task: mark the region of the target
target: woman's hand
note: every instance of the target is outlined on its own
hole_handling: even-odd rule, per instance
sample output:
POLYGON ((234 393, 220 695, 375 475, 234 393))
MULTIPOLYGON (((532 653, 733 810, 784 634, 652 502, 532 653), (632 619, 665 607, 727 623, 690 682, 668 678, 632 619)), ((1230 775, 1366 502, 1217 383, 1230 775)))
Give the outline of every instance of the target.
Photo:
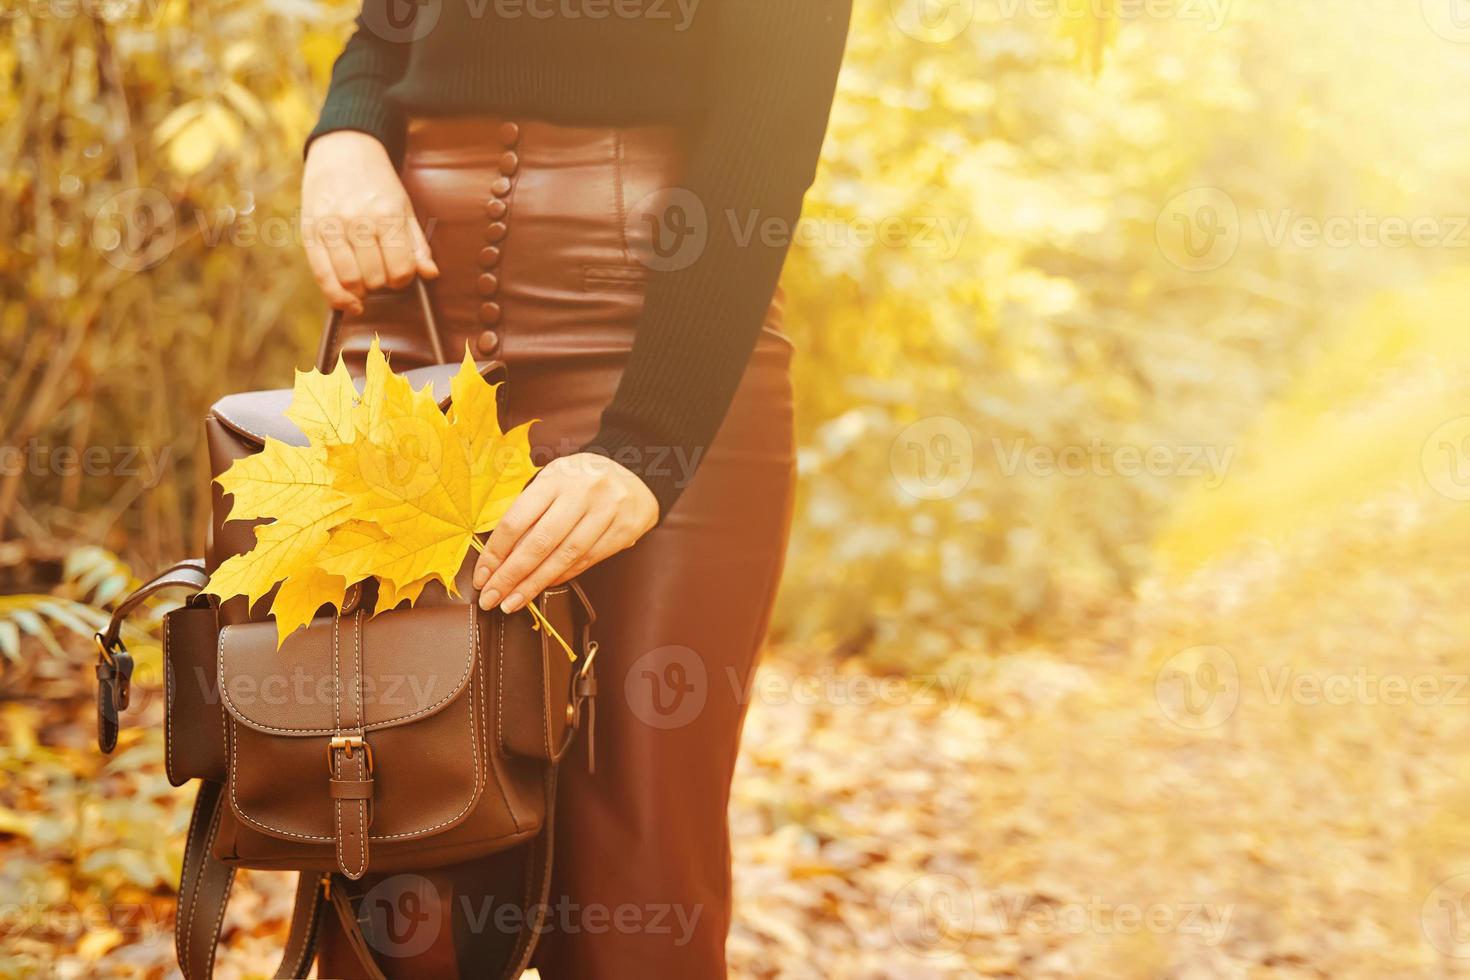
POLYGON ((473 573, 473 585, 481 590, 480 605, 487 610, 499 604, 504 612, 513 613, 547 588, 564 581, 638 541, 658 520, 658 505, 651 491, 635 474, 607 457, 588 452, 558 458, 541 470, 496 525, 473 573))
POLYGON ((344 130, 324 134, 313 141, 306 157, 302 186, 301 224, 306 253, 316 282, 333 308, 361 314, 363 296, 386 286, 401 289, 417 275, 433 279, 439 274, 410 201, 382 143, 365 133, 344 130))

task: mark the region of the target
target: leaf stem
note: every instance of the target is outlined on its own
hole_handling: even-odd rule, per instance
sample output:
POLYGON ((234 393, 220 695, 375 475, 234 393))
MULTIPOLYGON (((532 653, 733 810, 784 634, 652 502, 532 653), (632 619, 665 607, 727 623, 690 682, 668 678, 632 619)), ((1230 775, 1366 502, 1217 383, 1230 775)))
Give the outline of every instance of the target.
POLYGON ((575 662, 577 658, 575 653, 567 642, 550 623, 536 605, 534 599, 525 607, 528 612, 532 614, 535 624, 532 628, 539 629, 544 628, 549 635, 559 644, 566 653, 570 661, 575 662))
MULTIPOLYGON (((577 657, 571 646, 550 623, 536 605, 534 599, 526 605, 526 611, 532 615, 534 622, 533 628, 538 630, 543 628, 557 643, 566 653, 570 661, 575 662, 577 657)), ((477 535, 472 535, 471 542, 476 551, 482 553, 486 545, 477 535)))

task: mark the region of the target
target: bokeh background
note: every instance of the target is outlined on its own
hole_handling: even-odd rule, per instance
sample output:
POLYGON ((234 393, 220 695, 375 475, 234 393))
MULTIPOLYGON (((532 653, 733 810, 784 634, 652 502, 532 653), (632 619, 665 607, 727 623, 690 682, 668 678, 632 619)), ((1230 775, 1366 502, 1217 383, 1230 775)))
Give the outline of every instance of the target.
MULTIPOLYGON (((1440 0, 859 0, 824 160, 784 277, 797 359, 803 491, 772 649, 753 701, 733 811, 739 905, 729 953, 738 977, 1470 977, 1470 151, 1470 3, 1440 0)), ((164 976, 172 967, 170 911, 189 799, 162 776, 157 649, 141 642, 143 706, 118 755, 101 760, 90 745, 90 631, 111 602, 158 564, 200 551, 205 525, 200 417, 222 392, 288 385, 292 367, 309 363, 323 314, 295 235, 301 148, 355 5, 286 0, 7 0, 0 14, 0 977, 164 976)), ((231 911, 223 976, 263 976, 290 906, 283 881, 252 874, 231 911)))

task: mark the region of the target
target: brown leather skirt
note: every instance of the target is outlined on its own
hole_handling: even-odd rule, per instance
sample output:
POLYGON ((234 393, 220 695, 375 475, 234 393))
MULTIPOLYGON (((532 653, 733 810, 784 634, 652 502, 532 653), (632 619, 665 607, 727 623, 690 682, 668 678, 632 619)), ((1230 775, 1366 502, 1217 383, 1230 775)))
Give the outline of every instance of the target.
MULTIPOLYGON (((600 708, 597 714, 597 771, 587 774, 584 739, 563 765, 556 826, 556 861, 548 921, 536 959, 544 980, 673 977, 690 980, 725 976, 724 944, 731 913, 730 855, 726 811, 742 723, 787 541, 794 473, 789 365, 793 348, 780 329, 778 294, 724 424, 670 514, 635 546, 580 577, 598 612, 600 708)), ((402 175, 442 275, 428 287, 450 360, 461 358, 466 344, 477 358, 507 362, 510 423, 539 418, 531 433, 538 461, 572 452, 595 435, 633 344, 648 271, 636 258, 641 222, 626 219, 635 204, 660 189, 678 186, 683 156, 676 131, 666 127, 571 127, 539 121, 474 117, 412 121, 402 175)), ((509 857, 428 875, 440 906, 430 922, 453 942, 404 941, 402 932, 375 939, 389 976, 488 976, 513 914, 497 916, 500 897, 520 894, 504 877, 517 872, 509 857)), ((399 368, 431 361, 420 314, 412 292, 370 298, 363 315, 344 324, 340 342, 350 364, 359 363, 375 332, 399 368)), ((321 976, 351 976, 350 958, 329 938, 323 945, 321 976)), ((398 899, 404 883, 379 883, 378 898, 398 899)), ((688 460, 670 453, 666 465, 686 468, 688 460)), ((405 908, 398 924, 406 929, 415 918, 405 908)))

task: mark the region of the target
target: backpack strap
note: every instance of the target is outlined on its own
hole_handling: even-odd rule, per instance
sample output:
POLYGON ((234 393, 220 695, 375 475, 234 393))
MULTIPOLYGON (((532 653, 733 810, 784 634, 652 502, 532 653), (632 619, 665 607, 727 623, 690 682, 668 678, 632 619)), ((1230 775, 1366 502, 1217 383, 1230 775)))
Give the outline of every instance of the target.
POLYGON ((369 826, 372 822, 374 782, 372 747, 366 740, 365 718, 363 705, 362 636, 363 614, 360 610, 349 617, 338 616, 333 618, 335 671, 334 685, 336 732, 329 745, 328 756, 338 869, 348 878, 358 880, 367 872, 369 864, 369 826))
POLYGON ((98 650, 98 662, 95 669, 98 681, 97 698, 97 722, 98 744, 103 753, 110 753, 115 749, 119 732, 119 713, 129 706, 134 661, 121 640, 122 627, 126 617, 148 598, 161 591, 172 588, 187 588, 197 594, 209 580, 203 560, 195 558, 181 561, 171 566, 126 597, 115 609, 105 629, 94 636, 98 650))
MULTIPOLYGON (((179 965, 185 980, 211 980, 225 913, 236 872, 212 855, 214 837, 218 830, 224 804, 221 784, 202 781, 197 795, 187 840, 179 892, 175 944, 179 965)), ((293 914, 282 959, 273 976, 279 980, 307 977, 314 961, 321 920, 328 903, 334 909, 368 980, 387 980, 372 956, 371 950, 343 889, 332 887, 333 876, 304 872, 299 876, 293 914)))
MULTIPOLYGON (((213 846, 225 805, 222 784, 201 780, 188 831, 179 890, 175 943, 179 965, 185 980, 209 980, 213 977, 215 958, 236 871, 213 856, 213 846)), ((299 876, 295 904, 282 960, 274 976, 278 980, 306 977, 313 965, 324 907, 330 903, 367 980, 388 980, 374 959, 364 911, 353 906, 345 878, 334 874, 303 873, 299 876)), ((197 594, 209 580, 202 559, 187 559, 169 567, 129 595, 115 609, 106 628, 94 636, 98 646, 98 745, 105 754, 116 748, 120 711, 128 707, 133 660, 120 639, 124 619, 149 597, 169 588, 187 588, 197 594)), ((543 784, 546 802, 543 830, 527 845, 528 870, 522 907, 534 915, 518 934, 501 980, 515 980, 528 968, 546 917, 554 844, 557 773, 555 764, 546 767, 543 784)), ((591 643, 576 685, 576 720, 566 734, 568 744, 580 723, 582 701, 595 704, 595 682, 589 677, 596 646, 591 643)), ((591 608, 579 586, 578 596, 591 616, 591 608)))
MULTIPOLYGON (((438 364, 447 363, 441 332, 422 277, 415 277, 414 284, 416 295, 423 318, 423 324, 434 362, 438 364)), ((333 310, 330 314, 320 339, 316 363, 317 370, 324 374, 331 372, 338 354, 338 342, 343 316, 341 310, 333 310)))
POLYGON ((553 860, 557 783, 557 765, 550 765, 545 768, 544 789, 546 798, 545 821, 541 831, 527 846, 528 873, 525 878, 525 889, 523 895, 523 910, 533 910, 534 921, 526 921, 518 934, 504 972, 500 976, 500 980, 517 980, 529 966, 544 926, 548 908, 553 860))
MULTIPOLYGON (((234 880, 234 870, 213 856, 212 849, 224 804, 222 787, 216 783, 201 781, 188 834, 180 886, 176 930, 176 953, 184 980, 208 980, 212 977, 224 916, 234 880)), ((388 980, 374 958, 369 911, 353 904, 348 880, 337 874, 300 874, 294 908, 283 958, 274 976, 278 980, 306 977, 314 960, 324 907, 330 904, 367 980, 388 980)), ((540 833, 527 845, 528 872, 521 907, 532 911, 534 921, 527 921, 519 932, 499 980, 515 980, 528 968, 547 914, 554 843, 554 823, 557 775, 555 766, 548 766, 543 783, 547 798, 546 821, 540 833)))

